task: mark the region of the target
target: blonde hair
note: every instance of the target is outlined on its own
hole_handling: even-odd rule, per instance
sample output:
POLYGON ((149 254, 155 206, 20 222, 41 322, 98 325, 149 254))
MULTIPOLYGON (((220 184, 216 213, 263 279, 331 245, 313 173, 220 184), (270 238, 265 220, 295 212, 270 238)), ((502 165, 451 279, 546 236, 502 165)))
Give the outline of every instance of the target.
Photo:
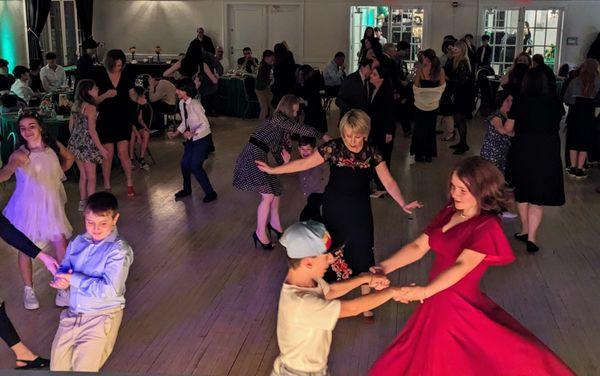
POLYGON ((293 105, 300 105, 299 99, 295 95, 291 94, 287 94, 282 97, 277 106, 276 111, 286 115, 291 118, 295 118, 294 117, 293 105))
POLYGON ((467 45, 463 40, 456 42, 454 46, 460 50, 460 55, 456 56, 453 57, 453 68, 456 69, 461 61, 465 61, 470 71, 472 70, 468 56, 468 49, 467 45))
POLYGON ((344 115, 340 121, 339 130, 343 137, 345 128, 349 128, 353 134, 359 134, 368 137, 371 127, 371 122, 370 118, 364 111, 356 109, 352 109, 344 115))

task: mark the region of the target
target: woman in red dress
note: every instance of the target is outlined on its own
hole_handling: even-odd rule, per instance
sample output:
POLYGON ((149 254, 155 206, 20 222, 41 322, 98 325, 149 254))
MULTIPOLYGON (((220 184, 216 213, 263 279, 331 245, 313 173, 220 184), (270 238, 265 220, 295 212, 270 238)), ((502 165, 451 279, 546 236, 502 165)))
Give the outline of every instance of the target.
POLYGON ((453 172, 449 186, 450 204, 439 213, 420 236, 373 270, 387 274, 420 259, 431 249, 436 253, 427 285, 404 287, 400 302, 420 301, 424 303, 418 307, 394 342, 387 348, 370 370, 370 376, 411 375, 462 375, 550 375, 554 376, 574 375, 573 371, 536 337, 479 290, 479 282, 488 266, 509 264, 515 258, 500 225, 498 214, 506 209, 508 201, 502 174, 490 163, 478 157, 471 157, 460 163, 453 172))

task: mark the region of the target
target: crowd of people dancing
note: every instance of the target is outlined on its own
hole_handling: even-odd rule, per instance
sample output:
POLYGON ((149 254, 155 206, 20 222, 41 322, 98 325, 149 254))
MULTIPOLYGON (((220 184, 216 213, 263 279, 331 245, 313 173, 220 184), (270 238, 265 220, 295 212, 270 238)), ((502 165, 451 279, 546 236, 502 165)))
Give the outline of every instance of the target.
MULTIPOLYGON (((522 229, 514 235, 531 254, 540 251, 537 235, 545 207, 565 204, 563 172, 577 181, 587 177, 589 166, 600 158, 595 127, 600 99, 599 61, 591 58, 569 73, 559 93, 555 74, 540 55, 519 54, 500 80, 500 90, 478 108, 486 130, 479 156, 466 157, 450 171, 446 204, 421 234, 387 259, 377 263, 374 252, 374 225, 371 200, 389 195, 407 216, 424 205, 419 200, 407 199, 390 171, 397 123, 410 140, 410 163, 432 163, 438 155, 438 117, 443 127, 442 141, 459 141, 449 146, 457 156, 469 152, 468 124, 475 121, 478 69, 491 69, 489 36, 482 36, 482 46, 475 49, 472 36, 444 38, 441 57, 432 49, 415 52, 414 75, 407 70, 413 47, 406 42, 386 43, 372 27, 366 29, 359 54, 357 71, 346 75, 345 54, 338 51, 322 73, 307 65, 298 66, 285 42, 263 52, 260 63, 248 47, 237 64, 247 72, 256 72, 256 94, 260 107, 259 122, 232 166, 234 188, 260 194, 255 226, 249 240, 264 252, 275 248, 275 239, 286 249, 289 267, 279 300, 277 331, 280 353, 274 364, 273 375, 329 375, 327 363, 332 333, 339 318, 362 315, 365 322, 375 321, 375 309, 391 299, 402 303, 421 302, 398 336, 369 370, 370 375, 520 374, 573 375, 572 370, 530 332, 479 290, 479 282, 488 267, 508 264, 516 259, 500 225, 500 220, 519 217, 522 229), (276 175, 298 173, 306 203, 297 223, 285 228, 278 214, 284 186, 276 175), (424 257, 431 250, 435 256, 427 285, 390 286, 389 274, 424 257), (320 89, 334 100, 340 111, 339 130, 329 129, 320 89), (565 112, 562 102, 568 105, 565 167, 561 154, 560 123, 565 112), (361 297, 345 300, 338 299, 359 286, 361 297), (300 157, 292 161, 294 141, 300 157)), ((182 188, 173 195, 177 201, 192 195, 192 174, 204 192, 203 203, 213 202, 219 197, 202 165, 214 150, 209 114, 215 112, 213 87, 223 73, 212 42, 199 27, 197 38, 161 77, 129 76, 123 50, 108 50, 102 66, 92 66, 96 41, 85 41, 69 123, 70 137, 66 146, 54 139, 36 112, 22 112, 18 118, 19 143, 0 173, 0 182, 16 177, 15 189, 0 218, 2 238, 19 250, 18 265, 24 285, 24 308, 39 309, 32 276, 32 258, 39 258, 53 277, 57 306, 64 307, 49 360, 32 353, 21 341, 2 304, 0 308, 0 336, 15 353, 17 369, 46 368, 53 370, 98 371, 113 351, 125 305, 125 284, 133 259, 132 247, 117 233, 118 203, 112 192, 111 177, 115 152, 124 173, 127 197, 137 196, 132 171, 135 164, 146 170, 153 113, 179 113, 180 125, 166 131, 168 138, 184 137, 181 161, 182 188), (79 211, 83 212, 86 232, 71 239, 73 229, 66 214, 65 174, 75 163, 79 173, 79 211), (102 172, 103 191, 96 193, 98 164, 102 172), (39 250, 45 244, 52 249, 53 256, 39 250)), ((32 91, 61 84, 62 74, 55 62, 57 56, 49 54, 36 87, 29 68, 14 68, 13 93, 27 102, 32 91)), ((10 94, 4 94, 1 104, 6 108, 10 94)))

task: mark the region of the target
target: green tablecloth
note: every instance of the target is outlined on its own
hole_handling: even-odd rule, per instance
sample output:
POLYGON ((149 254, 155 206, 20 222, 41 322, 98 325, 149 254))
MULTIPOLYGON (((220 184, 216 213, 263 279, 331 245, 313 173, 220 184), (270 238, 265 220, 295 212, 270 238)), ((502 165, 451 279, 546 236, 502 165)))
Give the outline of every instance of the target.
MULTIPOLYGON (((257 118, 260 111, 259 103, 253 102, 248 103, 245 92, 244 79, 240 77, 232 77, 224 76, 219 78, 218 86, 219 104, 219 112, 228 116, 243 118, 257 118)), ((253 91, 254 84, 252 83, 250 89, 253 91)))
MULTIPOLYGON (((7 163, 8 159, 15 148, 18 138, 19 132, 17 122, 17 116, 13 115, 2 115, 1 119, 0 134, 2 141, 0 147, 0 157, 3 163, 7 163)), ((58 118, 44 119, 43 122, 48 128, 50 134, 66 146, 70 136, 68 125, 69 120, 67 116, 66 118, 58 118)))

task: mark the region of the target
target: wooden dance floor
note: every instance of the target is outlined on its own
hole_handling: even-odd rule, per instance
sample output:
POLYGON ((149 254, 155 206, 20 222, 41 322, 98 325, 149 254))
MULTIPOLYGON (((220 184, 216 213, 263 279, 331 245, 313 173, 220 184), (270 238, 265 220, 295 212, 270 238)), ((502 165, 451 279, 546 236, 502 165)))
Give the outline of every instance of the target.
MULTIPOLYGON (((127 285, 125 316, 114 351, 102 371, 113 373, 193 375, 268 375, 278 351, 275 329, 279 291, 286 272, 286 261, 281 246, 270 252, 254 249, 252 239, 258 195, 234 190, 231 184, 234 161, 257 122, 222 117, 212 120, 216 151, 205 164, 220 199, 203 205, 201 188, 194 182, 194 196, 176 203, 172 196, 181 186, 178 163, 183 149, 180 142, 153 138, 150 148, 158 163, 149 172, 135 171, 135 184, 140 196, 130 199, 126 198, 122 173, 116 168, 113 185, 121 207, 120 232, 133 246, 135 258, 127 285)), ((567 203, 563 208, 547 208, 539 236, 540 252, 534 255, 526 254, 523 245, 512 240, 512 234, 519 230, 518 219, 503 226, 517 255, 517 261, 507 267, 491 268, 484 280, 483 290, 540 338, 580 375, 600 375, 600 196, 593 191, 600 183, 600 171, 594 169, 586 181, 578 182, 566 179, 567 203)), ((423 201, 425 205, 411 221, 390 198, 373 200, 376 259, 382 260, 418 234, 444 203, 447 173, 460 158, 451 154, 445 142, 438 142, 439 157, 431 164, 408 165, 407 154, 410 139, 402 138, 400 129, 395 146, 392 171, 406 197, 423 201)), ((334 332, 329 364, 334 375, 363 375, 394 338, 416 306, 390 302, 375 311, 375 324, 367 325, 359 317, 340 320, 334 332)), ((41 309, 27 312, 22 305, 22 286, 17 267, 17 252, 2 243, 0 265, 0 296, 7 302, 7 309, 24 342, 41 355, 49 358, 51 343, 57 327, 60 310, 54 306, 54 290, 48 286, 50 276, 37 261, 34 278, 41 309)), ((296 221, 304 202, 296 176, 285 176, 281 208, 282 221, 286 226, 296 221)), ((424 283, 432 259, 428 258, 391 276, 393 284, 424 283)), ((82 216, 77 212, 78 194, 76 182, 70 180, 66 185, 68 196, 67 213, 77 233, 83 230, 82 216)), ((471 155, 478 152, 483 135, 481 118, 470 123, 471 155)), ((15 361, 7 348, 0 346, 0 369, 12 368, 15 361)), ((0 204, 4 206, 15 186, 11 181, 0 188, 0 204)))

